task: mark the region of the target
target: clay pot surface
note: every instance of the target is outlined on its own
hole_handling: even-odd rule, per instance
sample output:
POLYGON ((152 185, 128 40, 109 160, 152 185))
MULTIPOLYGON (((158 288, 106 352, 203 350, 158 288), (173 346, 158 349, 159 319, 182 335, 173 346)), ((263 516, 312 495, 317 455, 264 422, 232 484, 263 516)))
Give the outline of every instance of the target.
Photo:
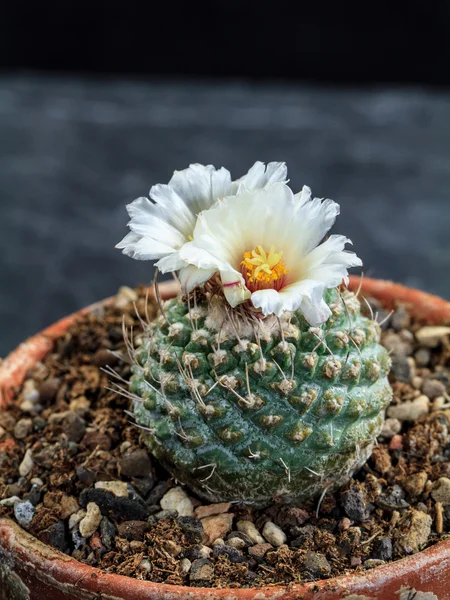
MULTIPOLYGON (((197 598, 205 600, 295 600, 375 600, 450 600, 450 540, 443 541, 424 551, 398 561, 362 573, 302 584, 261 588, 223 589, 183 587, 137 580, 114 574, 110 574, 84 564, 41 543, 9 519, 0 519, 0 600, 66 600, 70 599, 91 600, 193 600, 197 598)), ((5 410, 29 370, 52 349, 54 340, 66 331, 78 316, 114 300, 107 299, 61 320, 23 343, 0 364, 0 409, 5 410)), ((397 303, 406 304, 414 316, 427 324, 450 323, 450 303, 432 295, 390 282, 364 278, 360 292, 367 297, 377 298, 389 309, 397 303)), ((178 292, 175 282, 160 284, 161 297, 170 298, 178 292)), ((356 291, 361 283, 360 278, 352 277, 350 287, 356 291)))

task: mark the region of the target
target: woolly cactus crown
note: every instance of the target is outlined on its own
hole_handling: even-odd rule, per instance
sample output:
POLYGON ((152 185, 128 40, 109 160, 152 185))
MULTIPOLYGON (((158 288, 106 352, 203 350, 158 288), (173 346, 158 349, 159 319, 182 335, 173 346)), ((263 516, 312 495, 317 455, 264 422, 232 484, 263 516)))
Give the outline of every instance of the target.
POLYGON ((152 187, 149 200, 142 197, 128 206, 131 231, 118 246, 127 254, 137 259, 158 259, 156 266, 163 272, 178 271, 182 295, 163 306, 160 318, 146 326, 142 346, 136 350, 134 372, 130 386, 133 402, 133 413, 153 454, 181 481, 209 500, 241 500, 263 505, 275 499, 300 502, 314 497, 330 486, 340 485, 366 460, 382 424, 385 406, 389 403, 391 392, 387 377, 391 361, 379 343, 379 325, 361 315, 358 298, 347 290, 348 268, 362 265, 358 256, 343 249, 351 240, 336 234, 322 242, 340 212, 337 202, 313 198, 307 186, 295 195, 286 183, 287 170, 283 163, 255 164, 243 178, 233 182, 228 171, 198 164, 176 173, 168 184, 152 187))

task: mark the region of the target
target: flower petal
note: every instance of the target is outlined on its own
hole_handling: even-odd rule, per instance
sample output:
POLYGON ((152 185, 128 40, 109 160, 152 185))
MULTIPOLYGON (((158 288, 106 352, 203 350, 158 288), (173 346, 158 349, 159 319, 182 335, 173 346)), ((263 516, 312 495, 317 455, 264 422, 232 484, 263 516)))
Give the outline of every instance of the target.
POLYGON ((308 277, 321 281, 327 282, 327 287, 334 287, 340 284, 343 280, 348 284, 348 275, 347 270, 352 267, 362 266, 362 261, 355 253, 344 250, 346 244, 352 241, 341 235, 333 235, 324 242, 309 253, 304 262, 308 265, 308 277))
POLYGON ((246 288, 244 279, 241 274, 235 270, 230 268, 230 269, 220 271, 223 292, 229 304, 233 308, 250 298, 251 294, 249 290, 246 288))
POLYGON ((180 282, 183 293, 189 293, 196 287, 204 283, 212 277, 216 271, 216 269, 200 269, 191 264, 180 269, 179 276, 180 282))
POLYGON ((173 253, 173 249, 165 244, 151 238, 142 237, 131 231, 116 247, 122 249, 122 252, 128 256, 137 260, 152 260, 159 259, 169 254, 173 253))
POLYGON ((190 236, 195 225, 195 215, 180 196, 176 192, 171 186, 163 184, 157 184, 151 188, 149 195, 157 203, 158 211, 167 222, 177 229, 186 237, 190 236))
POLYGON ((285 311, 294 311, 302 308, 304 302, 307 301, 315 305, 319 305, 322 299, 325 285, 321 282, 315 281, 311 279, 305 279, 289 285, 278 291, 272 289, 260 290, 253 293, 251 297, 251 301, 256 308, 260 308, 264 315, 273 313, 279 316, 285 311))
POLYGON ((149 237, 161 242, 175 249, 179 248, 186 240, 182 233, 172 225, 166 221, 156 205, 146 198, 141 196, 126 207, 131 219, 128 225, 133 232, 143 237, 149 237))
POLYGON ((194 215, 198 214, 203 210, 210 208, 213 203, 219 198, 223 197, 231 193, 231 175, 226 169, 222 168, 217 171, 212 165, 191 164, 187 169, 180 171, 175 171, 169 183, 169 185, 186 204, 194 215))
POLYGON ((264 163, 257 160, 245 175, 235 182, 235 190, 239 192, 244 189, 249 190, 261 189, 269 187, 275 183, 280 182, 286 182, 287 176, 287 165, 283 162, 269 162, 266 168, 264 163))
POLYGON ((178 252, 174 252, 161 258, 155 265, 159 270, 162 273, 174 272, 186 266, 186 263, 180 257, 178 252))

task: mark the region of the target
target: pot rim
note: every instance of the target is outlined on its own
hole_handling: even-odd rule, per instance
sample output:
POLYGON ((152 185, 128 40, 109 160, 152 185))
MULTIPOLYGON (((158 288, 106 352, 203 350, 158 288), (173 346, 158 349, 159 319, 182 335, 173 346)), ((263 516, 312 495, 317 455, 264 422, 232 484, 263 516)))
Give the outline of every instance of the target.
MULTIPOLYGON (((240 600, 275 598, 282 600, 298 598, 340 598, 344 594, 372 593, 383 590, 383 598, 394 598, 406 581, 410 585, 419 586, 422 591, 433 591, 432 581, 450 567, 450 538, 440 542, 418 553, 372 569, 363 574, 342 575, 335 578, 285 586, 274 586, 262 588, 197 588, 145 581, 107 572, 80 562, 42 543, 8 518, 1 518, 0 523, 0 553, 2 546, 26 564, 27 568, 41 573, 41 578, 49 577, 58 583, 71 586, 76 590, 107 594, 111 592, 115 598, 140 599, 167 598, 178 600, 190 598, 218 598, 240 600)), ((115 295, 67 316, 20 344, 0 365, 0 410, 6 409, 16 390, 34 364, 39 361, 52 349, 55 339, 65 332, 77 317, 112 303, 115 295)), ((372 296, 382 301, 387 308, 393 308, 398 302, 407 305, 415 317, 427 324, 450 323, 450 303, 436 296, 392 282, 366 278, 350 277, 350 289, 357 290, 361 283, 361 289, 365 296, 372 296)), ((175 282, 162 282, 160 286, 161 298, 166 299, 176 295, 179 285, 175 282)))

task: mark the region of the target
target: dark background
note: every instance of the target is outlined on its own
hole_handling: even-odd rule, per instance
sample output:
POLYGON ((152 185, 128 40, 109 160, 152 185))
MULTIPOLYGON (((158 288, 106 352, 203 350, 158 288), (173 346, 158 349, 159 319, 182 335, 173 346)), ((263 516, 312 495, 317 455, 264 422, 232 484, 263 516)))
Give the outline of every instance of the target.
POLYGON ((341 203, 342 214, 334 231, 351 237, 369 275, 394 279, 450 298, 450 2, 437 0, 427 3, 325 3, 233 1, 208 3, 58 2, 17 2, 0 5, 0 355, 5 355, 22 339, 69 312, 115 292, 119 285, 150 281, 152 264, 133 261, 112 248, 126 233, 125 203, 148 193, 151 184, 168 181, 172 171, 196 162, 227 166, 237 178, 257 160, 286 160, 293 188, 307 183, 316 195, 330 197, 341 203))

